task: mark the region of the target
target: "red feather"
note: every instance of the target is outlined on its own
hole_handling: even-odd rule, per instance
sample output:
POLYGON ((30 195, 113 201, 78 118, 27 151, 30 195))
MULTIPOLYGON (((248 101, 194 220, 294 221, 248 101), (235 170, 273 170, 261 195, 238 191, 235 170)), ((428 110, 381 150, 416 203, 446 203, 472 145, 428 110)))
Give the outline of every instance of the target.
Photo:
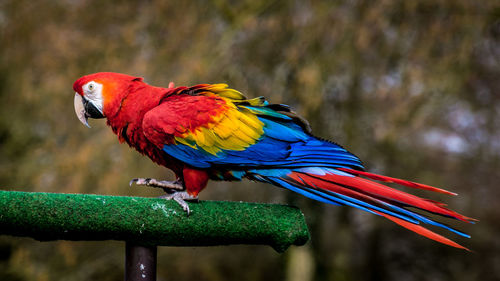
POLYGON ((399 225, 404 227, 418 234, 428 238, 447 245, 465 250, 470 251, 469 249, 453 241, 419 225, 408 222, 390 215, 379 212, 372 210, 376 213, 394 222, 399 225))
MULTIPOLYGON (((293 172, 287 175, 287 181, 292 184, 306 186, 319 190, 323 189, 368 203, 372 205, 386 209, 387 207, 383 202, 389 203, 399 207, 415 207, 430 212, 468 222, 474 221, 474 219, 464 216, 444 207, 443 203, 421 198, 375 182, 355 176, 345 176, 333 174, 317 175, 297 172, 293 172)), ((382 212, 371 209, 370 210, 406 228, 430 239, 458 248, 469 250, 451 240, 431 231, 420 225, 413 223, 404 220, 382 212)), ((345 171, 350 169, 341 169, 345 171)))
POLYGON ((452 195, 458 195, 455 193, 442 189, 431 186, 410 181, 385 176, 371 173, 362 171, 345 168, 338 168, 338 170, 344 171, 352 174, 360 176, 364 176, 376 180, 391 183, 395 183, 406 186, 414 188, 422 189, 442 193, 452 195))
POLYGON ((426 211, 458 219, 467 222, 474 220, 443 207, 443 205, 434 201, 418 197, 390 187, 359 177, 351 177, 332 174, 327 174, 321 178, 323 178, 332 182, 355 189, 364 194, 366 194, 387 202, 402 205, 407 205, 425 210, 426 211))

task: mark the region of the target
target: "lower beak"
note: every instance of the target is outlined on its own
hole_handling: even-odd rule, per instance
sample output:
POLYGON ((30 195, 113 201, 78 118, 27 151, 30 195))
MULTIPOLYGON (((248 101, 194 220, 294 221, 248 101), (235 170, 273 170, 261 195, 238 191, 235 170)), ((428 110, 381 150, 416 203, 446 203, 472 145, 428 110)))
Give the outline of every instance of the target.
POLYGON ((82 97, 77 93, 75 93, 74 102, 74 104, 75 112, 79 120, 86 126, 90 128, 89 124, 88 123, 88 117, 89 117, 85 109, 84 105, 84 101, 82 97))

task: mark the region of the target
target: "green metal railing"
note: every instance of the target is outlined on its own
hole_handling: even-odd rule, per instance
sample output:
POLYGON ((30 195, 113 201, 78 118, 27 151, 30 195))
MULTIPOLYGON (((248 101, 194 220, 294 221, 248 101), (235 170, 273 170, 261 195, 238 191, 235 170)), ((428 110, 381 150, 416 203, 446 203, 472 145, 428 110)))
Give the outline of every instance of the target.
POLYGON ((109 196, 101 195, 45 193, 0 191, 0 234, 17 236, 30 237, 41 241, 60 240, 87 241, 94 240, 117 240, 126 241, 126 280, 155 280, 156 272, 156 246, 207 246, 241 244, 269 245, 279 252, 284 252, 290 245, 303 245, 310 238, 303 214, 297 208, 284 205, 231 202, 205 201, 189 203, 192 213, 188 216, 176 202, 155 198, 109 196))

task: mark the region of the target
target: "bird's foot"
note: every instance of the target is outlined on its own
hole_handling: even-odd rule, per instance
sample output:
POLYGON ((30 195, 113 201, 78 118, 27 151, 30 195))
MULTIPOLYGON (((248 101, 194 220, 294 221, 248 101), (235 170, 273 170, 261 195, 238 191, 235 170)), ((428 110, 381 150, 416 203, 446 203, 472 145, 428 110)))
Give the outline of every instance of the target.
POLYGON ((184 186, 178 181, 159 181, 155 179, 149 178, 133 178, 129 183, 130 187, 134 183, 137 185, 144 185, 152 187, 161 188, 167 193, 171 193, 184 190, 184 186))
POLYGON ((191 195, 185 191, 180 191, 182 192, 175 192, 171 194, 165 195, 158 197, 160 198, 168 200, 172 200, 172 199, 178 203, 183 209, 187 214, 189 216, 191 211, 186 201, 184 200, 193 201, 197 201, 199 197, 191 195))

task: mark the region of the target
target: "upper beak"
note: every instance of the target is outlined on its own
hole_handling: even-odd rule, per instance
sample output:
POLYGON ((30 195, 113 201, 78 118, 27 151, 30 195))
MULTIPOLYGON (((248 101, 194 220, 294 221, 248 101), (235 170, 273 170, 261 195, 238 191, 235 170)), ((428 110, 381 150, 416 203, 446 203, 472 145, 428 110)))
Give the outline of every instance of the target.
POLYGON ((101 109, 100 109, 91 101, 81 96, 77 93, 75 93, 74 104, 76 114, 79 120, 85 125, 90 128, 89 124, 88 123, 88 117, 97 119, 101 118, 105 118, 105 117, 101 109))
POLYGON ((74 104, 75 112, 79 120, 86 126, 90 128, 90 127, 88 123, 88 118, 89 116, 86 111, 84 105, 84 101, 82 97, 77 93, 75 93, 74 102, 74 104))

